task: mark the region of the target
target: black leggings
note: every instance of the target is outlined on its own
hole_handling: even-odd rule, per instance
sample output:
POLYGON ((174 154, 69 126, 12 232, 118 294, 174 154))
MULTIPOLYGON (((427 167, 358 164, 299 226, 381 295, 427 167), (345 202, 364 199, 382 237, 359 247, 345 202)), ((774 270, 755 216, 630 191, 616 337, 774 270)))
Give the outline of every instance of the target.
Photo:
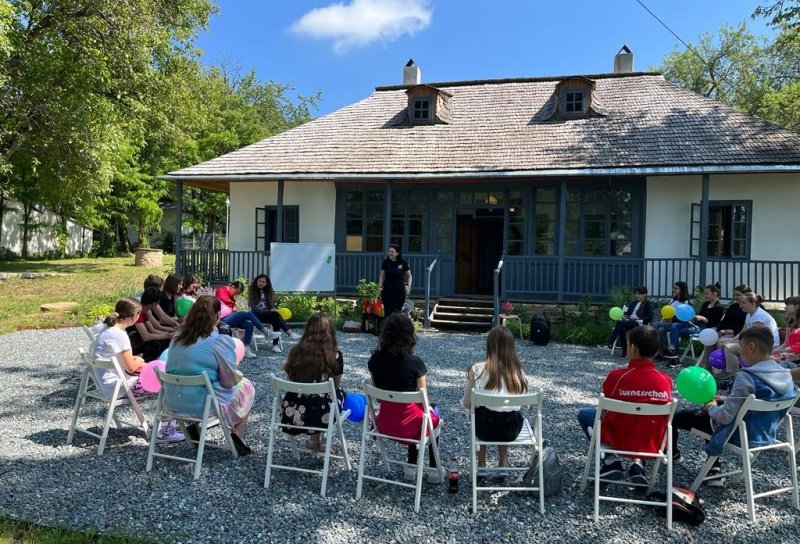
POLYGON ((146 363, 157 359, 162 352, 169 347, 170 339, 143 341, 138 332, 133 332, 129 337, 133 354, 141 356, 146 363))
MULTIPOLYGON (((408 446, 408 463, 416 466, 417 462, 418 450, 417 445, 413 444, 408 446)), ((429 444, 429 467, 434 468, 437 466, 436 462, 433 451, 434 452, 432 444, 429 444)), ((436 437, 437 448, 438 447, 439 439, 440 438, 436 437)))
POLYGON ((694 428, 709 434, 713 432, 710 419, 706 411, 697 409, 687 409, 676 413, 673 418, 672 427, 672 440, 673 456, 676 456, 679 452, 678 446, 679 430, 690 430, 694 428))
POLYGON ((384 315, 388 317, 391 314, 395 312, 400 312, 405 302, 405 285, 395 286, 384 286, 381 295, 381 300, 384 307, 384 315))
MULTIPOLYGON (((276 310, 254 309, 252 311, 262 323, 271 325, 275 332, 283 331, 288 333, 289 328, 285 321, 276 310)), ((279 343, 279 339, 274 339, 272 344, 276 345, 279 343)))

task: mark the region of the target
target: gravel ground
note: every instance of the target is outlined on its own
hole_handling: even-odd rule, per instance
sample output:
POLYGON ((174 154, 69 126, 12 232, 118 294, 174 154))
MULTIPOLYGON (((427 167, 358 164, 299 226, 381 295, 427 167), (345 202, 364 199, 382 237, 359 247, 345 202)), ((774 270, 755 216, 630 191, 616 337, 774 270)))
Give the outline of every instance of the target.
MULTIPOLYGON (((319 478, 282 471, 274 475, 270 489, 262 488, 267 447, 266 443, 271 394, 267 377, 281 367, 284 358, 262 350, 258 359, 244 362, 241 369, 255 384, 257 397, 248 429, 248 440, 255 454, 234 461, 227 452, 207 451, 200 481, 191 480, 191 465, 158 459, 152 473, 145 473, 146 443, 142 432, 112 429, 104 456, 96 457, 97 440, 77 434, 74 446, 64 445, 80 374, 77 350, 88 342, 78 328, 42 331, 26 331, 0 336, 0 508, 8 515, 41 524, 93 529, 172 542, 446 542, 527 541, 682 542, 688 541, 793 542, 800 540, 799 518, 786 495, 757 502, 757 523, 746 522, 743 484, 733 484, 721 489, 700 488, 708 520, 697 529, 676 523, 671 533, 655 508, 603 505, 600 524, 592 523, 592 494, 579 491, 579 480, 588 447, 575 419, 578 408, 595 402, 603 376, 622 361, 605 350, 554 344, 542 348, 519 340, 518 349, 532 384, 545 392, 543 435, 558 451, 568 479, 562 494, 546 500, 547 513, 541 516, 533 499, 522 494, 479 494, 479 513, 471 515, 471 492, 466 475, 469 437, 467 412, 459 409, 467 364, 482 359, 486 335, 427 332, 420 335, 416 351, 428 364, 431 399, 441 405, 445 421, 441 457, 459 456, 462 475, 459 493, 449 496, 445 485, 424 484, 422 512, 414 516, 412 491, 367 482, 362 500, 355 499, 361 425, 348 424, 346 430, 355 468, 347 473, 340 462, 333 463, 326 499, 319 496, 319 478)), ((367 376, 366 363, 376 341, 372 335, 343 334, 339 338, 346 365, 344 386, 355 390, 367 376)), ((693 437, 681 443, 687 463, 675 468, 675 483, 689 485, 702 464, 701 441, 693 437)), ((780 465, 784 458, 764 455, 757 464, 758 474, 774 482, 788 477, 775 476, 771 467, 780 465)), ((83 418, 83 425, 100 425, 100 411, 83 418)), ((153 414, 153 400, 144 400, 144 411, 153 414)))

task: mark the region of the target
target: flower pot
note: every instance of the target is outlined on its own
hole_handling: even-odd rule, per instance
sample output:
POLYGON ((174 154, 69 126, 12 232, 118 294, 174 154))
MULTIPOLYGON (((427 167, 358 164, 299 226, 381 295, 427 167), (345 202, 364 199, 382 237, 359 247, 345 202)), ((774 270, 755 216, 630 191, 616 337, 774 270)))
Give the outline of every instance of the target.
POLYGON ((135 266, 153 267, 162 266, 163 258, 163 250, 159 249, 145 248, 137 248, 135 251, 135 266))

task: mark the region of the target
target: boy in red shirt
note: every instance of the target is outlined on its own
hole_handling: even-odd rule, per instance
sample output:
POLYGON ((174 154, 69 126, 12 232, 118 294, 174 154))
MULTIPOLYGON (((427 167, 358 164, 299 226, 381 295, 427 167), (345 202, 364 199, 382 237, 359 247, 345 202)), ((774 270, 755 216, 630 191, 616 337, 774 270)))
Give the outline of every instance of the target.
MULTIPOLYGON (((603 382, 602 390, 606 398, 636 403, 665 404, 671 401, 672 381, 668 375, 657 370, 652 359, 659 349, 658 332, 651 326, 637 326, 628 333, 627 354, 629 358, 629 366, 611 371, 603 382)), ((655 452, 660 449, 667 422, 667 416, 647 416, 607 413, 603 417, 601 442, 615 449, 632 451, 655 452)), ((621 459, 606 459, 600 473, 601 478, 609 480, 623 479, 623 472, 621 459)), ((587 407, 579 411, 578 420, 588 439, 596 416, 596 407, 587 407)), ((645 472, 640 459, 634 459, 629 470, 630 481, 634 483, 647 483, 645 472)))

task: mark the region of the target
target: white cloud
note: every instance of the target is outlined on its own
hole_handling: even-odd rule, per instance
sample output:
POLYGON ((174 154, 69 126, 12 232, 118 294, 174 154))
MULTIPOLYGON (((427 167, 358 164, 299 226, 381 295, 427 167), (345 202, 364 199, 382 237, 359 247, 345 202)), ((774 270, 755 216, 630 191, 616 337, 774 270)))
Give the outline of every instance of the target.
POLYGON ((337 3, 310 11, 292 25, 291 31, 296 34, 321 39, 332 39, 336 53, 343 53, 351 48, 366 45, 377 40, 392 41, 405 34, 412 35, 428 27, 432 17, 432 12, 428 5, 430 0, 351 0, 349 4, 337 3))

